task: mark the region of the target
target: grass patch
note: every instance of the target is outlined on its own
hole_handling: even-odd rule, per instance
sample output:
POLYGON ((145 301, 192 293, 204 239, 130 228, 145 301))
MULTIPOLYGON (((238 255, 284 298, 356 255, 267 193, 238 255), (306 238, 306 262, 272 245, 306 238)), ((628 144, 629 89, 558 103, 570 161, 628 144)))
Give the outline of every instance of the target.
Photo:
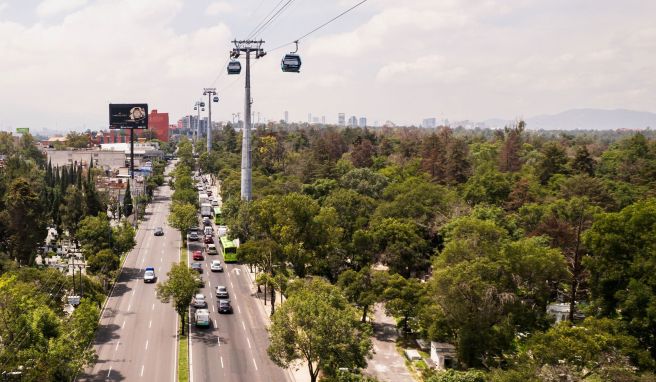
POLYGON ((188 333, 184 335, 178 334, 178 369, 177 378, 178 382, 189 382, 189 376, 188 341, 188 333))
POLYGON ((180 249, 180 262, 184 264, 188 264, 188 252, 185 244, 180 249))

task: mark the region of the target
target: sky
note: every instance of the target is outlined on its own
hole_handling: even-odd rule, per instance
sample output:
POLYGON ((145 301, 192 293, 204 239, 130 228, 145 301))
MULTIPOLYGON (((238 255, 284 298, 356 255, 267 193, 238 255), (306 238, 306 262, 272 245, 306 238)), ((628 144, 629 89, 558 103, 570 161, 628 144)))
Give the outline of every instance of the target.
MULTIPOLYGON (((369 123, 419 124, 423 118, 481 121, 490 118, 515 119, 585 107, 610 109, 619 108, 656 112, 656 0, 369 0, 350 13, 300 41, 299 52, 304 62, 300 74, 281 72, 280 60, 294 45, 273 49, 294 40, 350 7, 360 0, 279 0, 288 5, 273 22, 255 36, 266 41, 263 47, 270 52, 252 65, 253 111, 263 119, 280 120, 287 109, 291 121, 307 121, 309 113, 335 124, 338 112, 367 117, 369 123)), ((0 0, 0 129, 9 130, 19 127, 65 131, 107 128, 109 103, 145 102, 153 109, 170 113, 171 124, 191 112, 204 87, 216 87, 221 101, 212 105, 212 120, 230 120, 244 109, 244 75, 230 77, 224 72, 233 38, 245 39, 280 2, 273 0, 0 0)))

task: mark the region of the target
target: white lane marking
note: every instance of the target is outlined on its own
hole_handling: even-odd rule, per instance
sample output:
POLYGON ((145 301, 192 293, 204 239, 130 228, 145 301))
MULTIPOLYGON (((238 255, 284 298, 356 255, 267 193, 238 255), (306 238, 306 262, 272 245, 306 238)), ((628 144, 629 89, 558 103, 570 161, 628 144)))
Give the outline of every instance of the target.
POLYGON ((237 268, 235 270, 236 275, 239 276, 240 274, 240 270, 241 269, 237 268))
POLYGON ((241 312, 240 307, 238 306, 237 307, 240 314, 241 312))
POLYGON ((235 289, 233 284, 231 280, 230 282, 231 288, 234 289, 235 289))
POLYGON ((246 329, 244 321, 242 319, 242 325, 245 332, 246 330, 246 329))
POLYGON ((114 352, 115 351, 116 352, 120 343, 120 341, 117 341, 115 348, 114 352))
POLYGON ((160 258, 160 262, 163 262, 163 258, 160 258))
POLYGON ((127 311, 129 312, 131 308, 131 304, 129 304, 127 311))
POLYGON ((142 265, 145 264, 145 257, 142 261, 142 265))
POLYGON ((256 372, 258 369, 257 364, 254 358, 253 359, 252 357, 255 368, 256 372))
POLYGON ((134 295, 136 290, 134 289, 133 289, 131 294, 132 294, 133 297, 134 295))
POLYGON ((122 326, 122 330, 125 326, 126 321, 124 320, 122 326))
POLYGON ((247 336, 247 343, 250 350, 251 348, 251 344, 249 339, 247 336))
POLYGON ((149 321, 149 326, 147 327, 151 328, 152 324, 152 320, 149 321))
POLYGON ((145 346, 145 350, 147 350, 148 349, 149 341, 150 340, 147 340, 145 346))
MULTIPOLYGON (((214 328, 217 328, 217 326, 218 328, 217 323, 215 319, 213 321, 214 324, 214 328)), ((220 338, 219 340, 219 345, 220 343, 220 338)))
POLYGON ((107 376, 109 379, 112 370, 112 366, 110 366, 107 376))
POLYGON ((141 372, 140 371, 140 376, 143 376, 144 368, 145 365, 142 365, 141 372))
POLYGON ((214 313, 215 309, 215 308, 212 304, 212 310, 214 313))
POLYGON ((221 365, 222 368, 224 368, 223 359, 224 358, 220 357, 221 365))
POLYGON ((208 286, 211 290, 211 282, 212 281, 208 280, 208 286))
POLYGON ((151 310, 154 310, 155 306, 155 305, 153 302, 151 310))

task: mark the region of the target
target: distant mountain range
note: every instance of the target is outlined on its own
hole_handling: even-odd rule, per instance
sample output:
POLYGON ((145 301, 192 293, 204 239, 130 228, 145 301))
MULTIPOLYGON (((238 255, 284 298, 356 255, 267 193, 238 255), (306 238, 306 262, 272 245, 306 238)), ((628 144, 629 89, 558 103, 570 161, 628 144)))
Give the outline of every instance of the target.
MULTIPOLYGON (((526 119, 528 129, 533 130, 543 129, 548 130, 604 130, 627 129, 644 129, 648 127, 656 128, 656 113, 636 111, 623 109, 608 110, 598 109, 574 109, 551 115, 542 115, 529 118, 526 119)), ((490 127, 500 128, 513 122, 509 120, 495 119, 490 119, 483 122, 490 127)))

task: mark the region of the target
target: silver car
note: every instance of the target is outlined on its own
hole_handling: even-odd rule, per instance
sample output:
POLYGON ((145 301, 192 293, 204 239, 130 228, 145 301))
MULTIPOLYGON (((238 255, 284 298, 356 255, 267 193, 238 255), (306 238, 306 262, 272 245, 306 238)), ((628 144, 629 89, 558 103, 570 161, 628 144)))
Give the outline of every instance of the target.
POLYGON ((226 287, 224 286, 217 286, 216 291, 216 297, 224 299, 227 299, 229 296, 229 294, 226 287))

